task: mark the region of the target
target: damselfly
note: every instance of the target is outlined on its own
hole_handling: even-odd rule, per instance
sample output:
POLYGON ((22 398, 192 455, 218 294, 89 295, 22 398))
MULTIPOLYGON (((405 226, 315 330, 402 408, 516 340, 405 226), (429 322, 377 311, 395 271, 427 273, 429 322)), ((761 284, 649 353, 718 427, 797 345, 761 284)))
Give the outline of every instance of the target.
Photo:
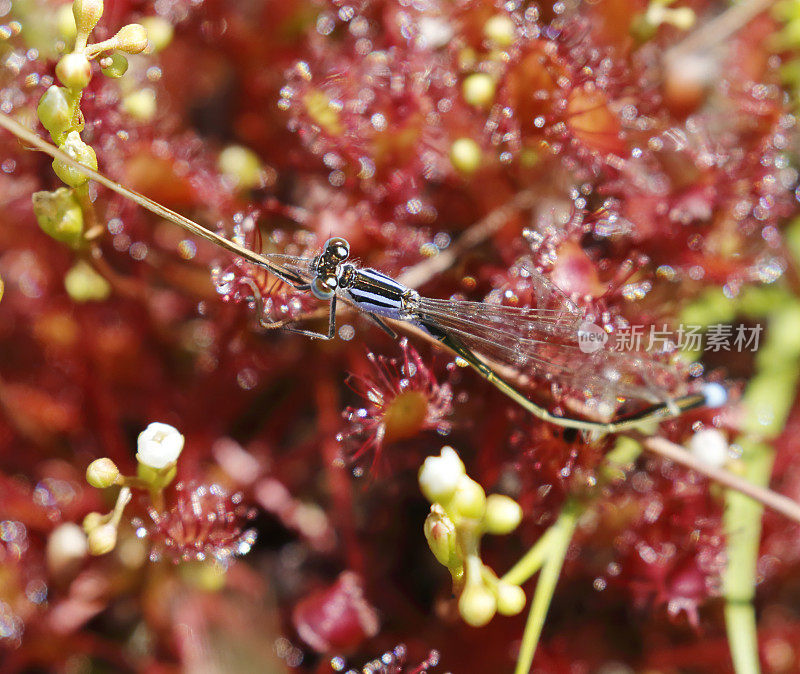
POLYGON ((585 315, 568 297, 531 267, 522 267, 532 289, 536 307, 527 308, 451 299, 447 300, 428 298, 379 271, 349 263, 350 246, 342 237, 329 238, 319 256, 301 257, 279 254, 260 254, 222 236, 80 164, 1 112, 0 125, 40 150, 68 164, 90 178, 156 214, 266 270, 297 290, 308 291, 330 305, 327 333, 321 333, 292 327, 294 331, 313 338, 332 339, 335 335, 337 299, 353 305, 393 337, 397 336, 385 319, 412 323, 458 356, 494 386, 536 417, 559 426, 587 431, 618 432, 649 421, 670 417, 699 406, 718 406, 726 401, 726 390, 718 384, 704 384, 697 392, 671 398, 675 378, 670 367, 637 354, 603 349, 589 353, 579 345, 580 335, 588 329, 585 315), (578 418, 552 412, 529 399, 518 387, 509 383, 507 372, 579 393, 588 413, 598 416, 615 412, 616 403, 629 399, 645 401, 647 406, 630 415, 608 421, 578 418))

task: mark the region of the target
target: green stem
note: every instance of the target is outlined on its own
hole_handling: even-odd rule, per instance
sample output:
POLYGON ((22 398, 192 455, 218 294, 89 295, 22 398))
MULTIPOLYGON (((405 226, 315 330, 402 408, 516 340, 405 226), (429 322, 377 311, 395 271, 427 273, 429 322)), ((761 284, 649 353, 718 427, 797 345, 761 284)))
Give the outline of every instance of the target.
POLYGON ((113 511, 108 516, 108 520, 114 527, 118 527, 122 517, 125 508, 131 499, 131 490, 127 487, 123 487, 119 492, 113 511))
POLYGON ((165 501, 163 493, 163 488, 159 488, 151 487, 150 492, 150 498, 154 509, 159 513, 163 513, 165 509, 165 501))
MULTIPOLYGON (((755 594, 758 555, 761 533, 762 505, 737 491, 727 490, 725 495, 726 507, 723 519, 723 526, 726 533, 728 561, 723 578, 724 595, 726 599, 725 614, 726 629, 732 661, 737 674, 758 674, 760 670, 758 657, 756 616, 752 601, 755 594)), ((745 477, 754 484, 767 485, 771 473, 773 458, 773 450, 769 445, 743 438, 740 442, 743 448, 742 460, 745 467, 745 477)))
POLYGON ((736 674, 760 674, 760 666, 758 657, 757 628, 755 610, 752 603, 732 603, 728 601, 725 606, 724 613, 725 622, 730 651, 736 674))
POLYGON ((516 667, 515 674, 528 674, 531 668, 548 609, 552 600, 564 560, 576 527, 578 518, 582 509, 576 502, 572 501, 566 504, 555 525, 548 530, 549 536, 545 560, 536 586, 530 611, 525 627, 516 667))
MULTIPOLYGON (((779 309, 768 314, 769 328, 766 340, 756 357, 756 374, 749 383, 743 397, 743 433, 737 440, 742 449, 741 463, 744 477, 753 484, 766 487, 770 480, 775 452, 769 441, 783 431, 796 392, 800 354, 797 326, 800 322, 800 304, 795 300, 786 300, 779 309)), ((726 628, 731 656, 736 674, 759 674, 758 629, 753 601, 757 580, 757 566, 762 526, 763 506, 737 491, 727 490, 725 495, 726 509, 722 520, 727 540, 727 564, 723 576, 723 590, 726 601, 725 612, 726 628)), ((763 313, 757 302, 751 302, 757 316, 763 313)))
POLYGON ((554 529, 556 525, 551 526, 545 532, 529 550, 501 579, 504 582, 517 585, 520 585, 525 582, 541 569, 550 551, 551 540, 554 534, 554 529))

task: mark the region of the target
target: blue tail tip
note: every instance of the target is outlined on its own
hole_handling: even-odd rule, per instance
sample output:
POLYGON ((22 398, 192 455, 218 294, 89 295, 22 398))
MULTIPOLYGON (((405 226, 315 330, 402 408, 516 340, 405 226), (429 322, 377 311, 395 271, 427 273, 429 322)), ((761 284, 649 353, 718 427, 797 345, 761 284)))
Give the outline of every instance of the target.
POLYGON ((704 384, 701 390, 704 397, 706 406, 712 408, 720 407, 726 404, 729 398, 727 389, 721 384, 712 382, 704 384))

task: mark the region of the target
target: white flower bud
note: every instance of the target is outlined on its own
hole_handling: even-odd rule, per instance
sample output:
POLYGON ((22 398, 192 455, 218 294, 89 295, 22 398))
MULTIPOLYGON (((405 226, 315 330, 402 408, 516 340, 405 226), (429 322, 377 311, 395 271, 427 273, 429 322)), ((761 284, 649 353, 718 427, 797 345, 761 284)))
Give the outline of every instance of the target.
POLYGON ((513 42, 515 37, 516 31, 514 23, 510 17, 504 14, 498 14, 488 19, 484 25, 484 36, 499 47, 509 47, 513 42))
POLYGON ((87 535, 93 530, 100 526, 108 520, 108 517, 98 512, 89 512, 84 518, 82 524, 82 528, 87 535))
POLYGON ((473 173, 481 166, 482 160, 482 153, 478 144, 472 138, 459 138, 453 142, 450 151, 450 159, 453 166, 459 171, 465 174, 469 174, 473 173))
POLYGON ((526 601, 525 591, 519 586, 499 581, 496 588, 497 596, 497 610, 502 615, 515 615, 521 612, 525 605, 526 601))
POLYGON ((433 49, 437 49, 446 45, 451 41, 454 35, 454 31, 451 23, 444 18, 432 16, 421 16, 417 23, 420 40, 425 46, 433 49))
POLYGON ((520 523, 522 516, 522 510, 519 504, 509 497, 503 495, 493 494, 487 497, 486 510, 484 517, 484 528, 486 532, 500 535, 509 533, 515 529, 520 523))
POLYGON ((439 457, 433 456, 427 457, 420 469, 418 479, 421 490, 428 500, 432 502, 442 502, 448 500, 454 493, 461 477, 467 474, 463 463, 456 452, 452 447, 447 446, 442 449, 439 457))
POLYGON ((480 627, 486 625, 493 617, 497 609, 497 603, 494 594, 482 583, 477 583, 472 585, 468 585, 462 593, 458 603, 459 612, 466 623, 474 627, 480 627))
POLYGON ((462 84, 462 91, 466 102, 471 105, 477 107, 484 107, 489 105, 494 101, 496 88, 494 79, 489 74, 480 72, 471 74, 465 78, 462 84))
POLYGON ((184 438, 177 429, 167 424, 155 422, 150 424, 138 437, 136 458, 140 463, 152 468, 160 470, 176 462, 184 446, 184 438))
POLYGON ((172 40, 174 32, 172 24, 162 17, 156 16, 145 17, 140 21, 147 33, 148 40, 153 51, 159 52, 166 48, 172 40))
POLYGON ((688 445, 689 451, 698 459, 709 466, 722 467, 729 459, 729 444, 724 435, 719 430, 712 428, 697 431, 689 441, 688 445))
POLYGON ((465 475, 460 478, 455 492, 450 502, 449 507, 462 516, 466 518, 475 519, 481 519, 485 513, 486 503, 486 496, 482 486, 467 476, 465 475))
POLYGON ((46 557, 48 569, 56 577, 67 575, 76 570, 81 561, 86 557, 88 549, 87 537, 81 527, 71 522, 65 522, 53 530, 47 540, 46 557))
POLYGON ((106 554, 115 548, 117 537, 117 527, 112 523, 108 523, 96 527, 90 530, 87 535, 89 552, 93 555, 97 556, 106 554))

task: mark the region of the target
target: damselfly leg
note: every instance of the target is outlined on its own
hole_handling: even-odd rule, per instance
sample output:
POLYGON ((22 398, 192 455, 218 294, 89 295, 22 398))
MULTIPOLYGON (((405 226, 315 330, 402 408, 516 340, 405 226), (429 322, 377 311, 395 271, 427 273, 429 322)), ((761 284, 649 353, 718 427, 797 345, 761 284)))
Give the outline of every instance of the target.
POLYGON ((397 334, 383 319, 409 322, 420 327, 465 361, 486 380, 533 415, 549 423, 585 431, 607 433, 629 429, 645 422, 665 418, 701 405, 718 406, 726 401, 724 387, 709 384, 700 392, 673 398, 675 378, 664 364, 632 354, 607 351, 588 356, 577 341, 584 319, 583 312, 535 269, 521 269, 532 290, 531 309, 476 302, 427 298, 379 271, 345 263, 349 255, 349 243, 340 237, 330 238, 319 256, 311 258, 274 253, 260 254, 203 227, 193 221, 87 168, 1 112, 0 124, 30 144, 135 203, 265 270, 298 291, 309 291, 317 298, 330 303, 327 333, 295 328, 283 322, 265 321, 262 294, 251 284, 260 322, 267 328, 282 327, 310 338, 330 340, 335 336, 337 297, 349 302, 395 339, 397 334), (595 411, 585 419, 560 416, 535 403, 513 386, 491 364, 534 378, 540 383, 582 391, 588 407, 595 411), (591 417, 607 418, 616 412, 616 402, 602 414, 601 399, 650 401, 650 406, 622 419, 595 422, 591 417))

